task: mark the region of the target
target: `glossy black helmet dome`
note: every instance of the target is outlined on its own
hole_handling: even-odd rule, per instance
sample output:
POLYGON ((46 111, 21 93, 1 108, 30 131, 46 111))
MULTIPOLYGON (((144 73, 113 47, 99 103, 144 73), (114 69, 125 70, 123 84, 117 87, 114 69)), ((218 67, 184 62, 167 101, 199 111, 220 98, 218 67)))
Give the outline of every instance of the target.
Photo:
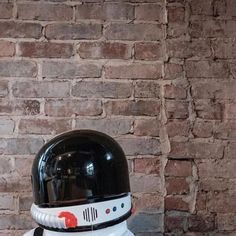
POLYGON ((100 132, 89 130, 76 130, 59 135, 44 145, 36 156, 32 169, 32 179, 34 198, 34 203, 40 207, 54 207, 69 206, 100 201, 104 201, 109 200, 127 195, 130 191, 129 179, 127 162, 124 153, 118 143, 113 139, 107 135, 100 132))

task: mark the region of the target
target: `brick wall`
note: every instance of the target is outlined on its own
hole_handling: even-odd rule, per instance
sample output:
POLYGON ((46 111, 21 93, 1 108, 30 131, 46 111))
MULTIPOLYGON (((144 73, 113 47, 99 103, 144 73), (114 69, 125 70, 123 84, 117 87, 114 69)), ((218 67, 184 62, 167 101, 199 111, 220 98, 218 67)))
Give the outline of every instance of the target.
POLYGON ((67 130, 85 128, 96 129, 107 133, 116 138, 125 150, 129 163, 131 184, 137 213, 129 221, 130 228, 139 236, 159 236, 164 234, 168 236, 236 236, 236 176, 235 172, 236 132, 236 62, 236 0, 128 0, 124 1, 80 0, 1 0, 0 5, 0 234, 6 236, 12 235, 17 236, 34 226, 28 211, 32 202, 30 178, 30 169, 34 155, 46 141, 57 134, 67 130))

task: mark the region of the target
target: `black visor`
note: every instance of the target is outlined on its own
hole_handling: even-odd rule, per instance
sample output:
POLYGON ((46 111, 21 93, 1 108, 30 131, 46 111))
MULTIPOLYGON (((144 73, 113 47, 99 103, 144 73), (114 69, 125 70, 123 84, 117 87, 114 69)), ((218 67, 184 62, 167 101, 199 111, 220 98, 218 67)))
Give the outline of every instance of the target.
POLYGON ((82 130, 80 131, 74 131, 63 134, 53 139, 49 143, 45 144, 36 157, 32 169, 32 179, 35 204, 41 207, 56 207, 73 205, 108 200, 122 196, 130 192, 128 169, 126 158, 121 148, 118 143, 108 136, 99 132, 88 130, 82 130))

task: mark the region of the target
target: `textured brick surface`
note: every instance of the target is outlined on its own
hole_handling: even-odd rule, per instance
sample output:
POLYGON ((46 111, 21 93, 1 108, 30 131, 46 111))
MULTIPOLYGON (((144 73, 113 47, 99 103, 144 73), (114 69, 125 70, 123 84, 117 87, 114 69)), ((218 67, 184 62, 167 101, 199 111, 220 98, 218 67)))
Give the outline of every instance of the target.
POLYGON ((129 226, 137 236, 235 236, 236 232, 236 186, 235 157, 236 145, 236 0, 230 0, 75 0, 3 0, 0 4, 0 208, 0 236, 21 236, 29 229, 35 226, 29 214, 32 199, 30 177, 31 167, 35 154, 45 142, 57 134, 74 129, 92 129, 106 133, 114 137, 124 149, 128 161, 133 201, 136 211, 129 220, 129 226))

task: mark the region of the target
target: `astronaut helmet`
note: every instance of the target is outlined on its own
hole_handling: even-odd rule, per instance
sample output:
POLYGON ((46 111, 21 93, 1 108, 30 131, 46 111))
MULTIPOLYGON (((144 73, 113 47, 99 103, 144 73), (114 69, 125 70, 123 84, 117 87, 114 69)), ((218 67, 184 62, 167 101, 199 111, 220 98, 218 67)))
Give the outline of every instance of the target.
POLYGON ((73 232, 90 231, 109 227, 120 223, 126 220, 131 214, 131 199, 129 179, 128 167, 125 155, 121 147, 114 139, 103 133, 91 130, 76 130, 64 133, 54 138, 44 145, 36 156, 32 168, 32 181, 34 201, 31 208, 31 212, 32 216, 39 226, 45 229, 61 232, 73 232))

